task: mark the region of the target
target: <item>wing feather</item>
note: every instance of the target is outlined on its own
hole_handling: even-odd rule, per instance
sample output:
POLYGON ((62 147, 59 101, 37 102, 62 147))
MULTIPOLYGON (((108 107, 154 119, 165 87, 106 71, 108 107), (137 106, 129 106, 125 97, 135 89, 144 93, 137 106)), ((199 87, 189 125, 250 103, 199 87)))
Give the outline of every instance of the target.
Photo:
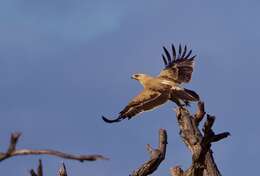
POLYGON ((109 123, 118 122, 126 118, 130 119, 131 118, 136 115, 142 112, 150 110, 155 108, 163 104, 168 100, 170 92, 161 93, 159 92, 148 89, 144 89, 143 91, 131 100, 128 104, 119 114, 118 118, 111 120, 104 117, 105 116, 102 117, 104 121, 109 123))
POLYGON ((168 51, 164 46, 163 48, 164 50, 168 60, 168 62, 171 62, 171 57, 168 51))
POLYGON ((185 58, 184 57, 186 54, 187 50, 187 46, 185 44, 184 51, 182 54, 181 58, 185 58))
POLYGON ((162 53, 162 58, 164 62, 165 66, 167 66, 167 61, 164 55, 162 53))
POLYGON ((187 46, 185 45, 183 51, 181 45, 179 45, 178 54, 177 59, 176 57, 176 53, 174 45, 172 45, 172 54, 173 52, 172 58, 171 58, 169 53, 165 47, 163 47, 163 49, 165 53, 168 60, 165 65, 165 67, 160 73, 158 77, 173 81, 174 82, 179 84, 182 83, 186 83, 191 81, 194 65, 194 59, 196 56, 197 55, 190 57, 192 53, 192 50, 189 51, 187 55, 186 56, 187 50, 187 46))
POLYGON ((187 59, 190 57, 190 56, 192 52, 192 50, 190 50, 188 54, 186 54, 188 55, 182 58, 187 59))
POLYGON ((180 44, 179 45, 179 51, 178 58, 180 58, 182 53, 182 48, 180 44))
POLYGON ((150 110, 155 108, 160 105, 164 103, 168 100, 169 97, 170 96, 165 93, 161 93, 156 91, 153 91, 148 89, 144 89, 141 93, 131 100, 127 106, 120 112, 120 116, 122 116, 130 118, 136 115, 141 112, 150 110))
POLYGON ((171 47, 172 46, 173 59, 174 60, 176 60, 176 51, 174 45, 172 43, 171 47))

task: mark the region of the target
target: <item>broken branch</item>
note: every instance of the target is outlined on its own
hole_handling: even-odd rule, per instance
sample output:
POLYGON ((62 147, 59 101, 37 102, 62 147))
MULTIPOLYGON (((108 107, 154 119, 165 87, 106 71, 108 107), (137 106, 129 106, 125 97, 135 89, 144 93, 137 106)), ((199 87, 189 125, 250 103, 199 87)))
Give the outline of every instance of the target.
POLYGON ((170 170, 172 176, 221 176, 213 157, 212 153, 213 153, 210 147, 212 142, 216 142, 220 140, 225 138, 230 135, 228 132, 221 133, 216 135, 212 129, 215 120, 214 116, 207 115, 207 119, 204 124, 203 131, 203 135, 199 128, 199 124, 202 120, 205 114, 204 103, 200 102, 198 104, 198 109, 194 116, 191 116, 189 112, 186 108, 178 108, 176 111, 177 120, 179 125, 180 130, 180 134, 184 142, 191 152, 192 154, 192 165, 184 172, 178 165, 170 170))

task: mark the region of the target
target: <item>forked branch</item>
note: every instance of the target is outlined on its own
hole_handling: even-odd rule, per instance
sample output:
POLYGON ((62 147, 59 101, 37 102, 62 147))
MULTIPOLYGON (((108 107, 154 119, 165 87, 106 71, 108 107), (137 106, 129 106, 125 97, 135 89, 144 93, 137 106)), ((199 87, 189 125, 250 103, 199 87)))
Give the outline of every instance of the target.
POLYGON ((16 149, 16 146, 21 135, 21 133, 17 132, 11 134, 9 147, 8 148, 6 152, 0 152, 0 162, 9 158, 17 156, 26 155, 49 155, 58 157, 66 159, 75 160, 82 162, 87 161, 106 160, 108 160, 109 159, 101 155, 78 155, 70 154, 62 152, 55 150, 48 149, 46 150, 42 150, 24 149, 16 149))
POLYGON ((191 152, 192 154, 192 164, 190 168, 184 171, 178 166, 171 169, 171 175, 174 176, 219 176, 221 175, 214 160, 212 153, 211 147, 211 143, 219 141, 229 136, 229 132, 219 133, 221 134, 215 134, 212 128, 215 121, 215 117, 213 116, 207 115, 207 118, 202 129, 203 133, 201 131, 198 126, 201 121, 202 121, 205 114, 204 102, 199 102, 197 112, 192 116, 186 108, 179 108, 176 110, 177 118, 180 130, 180 134, 184 142, 191 152))
POLYGON ((150 156, 150 160, 146 161, 139 169, 133 172, 131 176, 146 176, 151 174, 157 169, 160 164, 165 158, 167 141, 167 133, 165 129, 160 129, 159 132, 159 144, 157 149, 153 149, 148 143, 147 148, 147 149, 150 156))

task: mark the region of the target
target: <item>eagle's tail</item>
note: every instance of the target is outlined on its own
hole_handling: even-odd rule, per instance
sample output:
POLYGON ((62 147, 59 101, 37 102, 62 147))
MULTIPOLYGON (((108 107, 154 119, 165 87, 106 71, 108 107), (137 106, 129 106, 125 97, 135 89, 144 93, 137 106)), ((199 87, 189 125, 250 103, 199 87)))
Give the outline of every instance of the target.
POLYGON ((106 123, 110 123, 119 122, 125 118, 123 116, 119 116, 119 117, 115 119, 111 119, 111 120, 103 116, 102 117, 102 118, 106 123))
POLYGON ((187 89, 183 88, 185 89, 178 90, 176 89, 172 90, 172 91, 171 95, 170 100, 174 101, 178 106, 182 106, 181 102, 180 101, 180 100, 184 101, 185 105, 189 105, 189 102, 192 101, 199 101, 200 99, 199 95, 195 92, 191 90, 187 89))
POLYGON ((184 90, 185 94, 186 94, 184 99, 190 101, 199 101, 200 99, 199 95, 194 91, 187 89, 184 88, 184 90))

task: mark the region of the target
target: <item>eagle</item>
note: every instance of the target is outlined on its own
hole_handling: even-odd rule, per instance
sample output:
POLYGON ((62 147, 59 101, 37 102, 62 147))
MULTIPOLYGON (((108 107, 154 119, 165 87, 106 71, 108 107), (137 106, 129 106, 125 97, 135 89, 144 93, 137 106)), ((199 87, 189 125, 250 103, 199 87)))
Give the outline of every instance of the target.
POLYGON ((175 48, 173 44, 171 46, 171 54, 163 45, 164 54, 162 54, 162 59, 164 63, 165 67, 158 76, 154 77, 141 73, 133 74, 131 78, 137 80, 143 86, 143 90, 129 102, 127 106, 120 112, 117 118, 111 120, 103 116, 102 117, 103 120, 108 123, 120 122, 122 120, 127 118, 130 119, 140 113, 150 110, 154 109, 165 103, 169 100, 176 103, 178 107, 188 106, 190 102, 200 101, 199 95, 195 92, 191 90, 182 87, 182 83, 187 83, 191 81, 194 64, 194 59, 197 55, 191 56, 192 50, 187 51, 187 47, 185 44, 184 50, 180 44, 177 53, 175 48))

